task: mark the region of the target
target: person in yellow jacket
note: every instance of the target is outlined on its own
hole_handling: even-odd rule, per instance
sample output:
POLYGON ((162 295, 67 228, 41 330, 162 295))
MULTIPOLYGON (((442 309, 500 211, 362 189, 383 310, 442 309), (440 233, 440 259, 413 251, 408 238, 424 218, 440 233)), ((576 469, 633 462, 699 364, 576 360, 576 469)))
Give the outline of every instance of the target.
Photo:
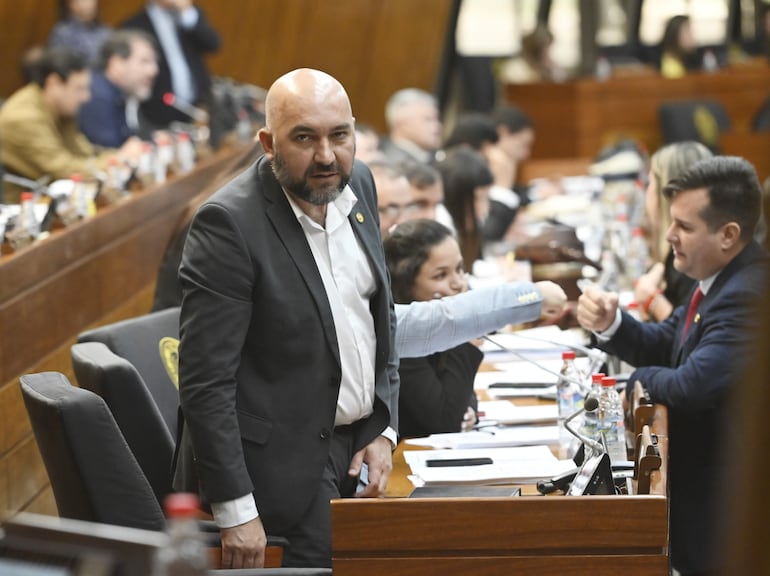
POLYGON ((661 59, 660 70, 663 77, 673 79, 682 77, 692 68, 697 55, 695 41, 693 36, 689 17, 684 15, 678 15, 672 17, 667 23, 661 43, 661 59))
MULTIPOLYGON (((0 159, 8 173, 34 180, 47 176, 53 179, 68 178, 77 172, 87 177, 105 168, 109 158, 114 157, 126 161, 137 160, 141 151, 141 142, 135 138, 129 140, 119 149, 99 149, 92 145, 77 127, 77 112, 90 97, 90 72, 84 57, 65 49, 51 49, 44 53, 35 67, 33 81, 12 94, 0 110, 0 159)), ((18 202, 21 189, 17 186, 5 185, 3 201, 7 203, 18 202)))

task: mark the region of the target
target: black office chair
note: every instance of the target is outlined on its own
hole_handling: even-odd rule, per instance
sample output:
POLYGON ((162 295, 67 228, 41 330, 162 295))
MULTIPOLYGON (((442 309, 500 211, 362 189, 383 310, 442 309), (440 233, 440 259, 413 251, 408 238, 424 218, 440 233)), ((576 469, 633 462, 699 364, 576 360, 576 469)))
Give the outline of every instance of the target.
POLYGON ((752 119, 751 128, 753 132, 765 132, 770 131, 770 96, 763 103, 752 119))
MULTIPOLYGON (((63 374, 56 372, 22 375, 20 382, 23 398, 40 452, 50 480, 59 515, 66 518, 152 530, 163 530, 166 520, 154 493, 103 399, 91 391, 72 386, 63 374)), ((323 569, 266 568, 240 571, 243 575, 252 574, 263 576, 325 576, 331 574, 331 570, 323 569)), ((285 539, 269 537, 268 546, 286 546, 285 539)))
POLYGON ((719 153, 719 134, 730 130, 732 125, 729 116, 720 102, 713 100, 693 100, 689 101, 668 102, 660 105, 659 112, 661 129, 665 144, 692 140, 701 142, 715 153, 719 153))
POLYGON ((156 496, 133 455, 107 406, 99 396, 89 391, 72 386, 63 374, 56 372, 23 375, 20 380, 23 398, 37 443, 51 483, 59 515, 67 518, 153 530, 163 530, 164 517, 156 496))
POLYGON ((175 442, 149 388, 131 363, 115 354, 101 342, 87 342, 74 345, 71 349, 73 367, 80 387, 96 394, 104 400, 138 463, 149 482, 158 503, 162 503, 166 495, 172 492, 171 471, 175 442))
POLYGON ((78 335, 80 343, 74 345, 71 350, 74 371, 79 385, 101 396, 109 407, 120 429, 160 502, 172 491, 170 472, 174 452, 179 401, 175 379, 177 363, 176 348, 178 337, 179 309, 174 308, 101 327, 78 335))
POLYGON ((179 402, 176 375, 177 364, 176 347, 179 337, 179 307, 175 307, 99 327, 79 334, 77 342, 101 342, 115 354, 123 358, 133 365, 147 387, 171 434, 175 438, 177 431, 177 419, 179 402))

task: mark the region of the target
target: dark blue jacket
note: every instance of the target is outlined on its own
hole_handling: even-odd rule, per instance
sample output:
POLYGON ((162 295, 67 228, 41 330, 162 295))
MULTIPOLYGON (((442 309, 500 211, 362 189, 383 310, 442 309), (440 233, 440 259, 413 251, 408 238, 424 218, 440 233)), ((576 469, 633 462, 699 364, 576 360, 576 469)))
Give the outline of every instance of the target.
POLYGON ((639 380, 645 385, 653 401, 669 407, 669 473, 671 558, 673 566, 684 574, 715 569, 717 560, 712 553, 719 548, 715 536, 718 532, 720 499, 727 489, 719 483, 727 477, 726 458, 734 447, 726 445, 728 426, 730 388, 739 384, 748 358, 750 342, 760 319, 754 306, 766 288, 769 262, 767 252, 752 240, 720 273, 702 301, 684 342, 680 342, 689 300, 662 323, 640 323, 624 313, 621 325, 612 339, 601 347, 637 367, 629 381, 639 380))
POLYGON ((94 71, 92 75, 91 90, 91 100, 82 106, 79 113, 79 123, 81 130, 94 145, 110 148, 119 148, 133 133, 127 124, 125 99, 120 89, 111 82, 100 72, 94 71))

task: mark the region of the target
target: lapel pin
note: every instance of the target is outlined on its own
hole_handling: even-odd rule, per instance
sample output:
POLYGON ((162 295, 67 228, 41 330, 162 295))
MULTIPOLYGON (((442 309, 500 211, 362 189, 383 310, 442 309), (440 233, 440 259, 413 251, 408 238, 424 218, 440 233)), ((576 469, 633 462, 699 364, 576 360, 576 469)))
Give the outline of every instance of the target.
POLYGON ((360 223, 363 223, 364 221, 364 217, 362 213, 358 212, 357 212, 355 216, 356 220, 360 223))
POLYGON ((693 321, 695 323, 699 322, 701 315, 700 317, 700 313, 696 313, 696 314, 693 321))

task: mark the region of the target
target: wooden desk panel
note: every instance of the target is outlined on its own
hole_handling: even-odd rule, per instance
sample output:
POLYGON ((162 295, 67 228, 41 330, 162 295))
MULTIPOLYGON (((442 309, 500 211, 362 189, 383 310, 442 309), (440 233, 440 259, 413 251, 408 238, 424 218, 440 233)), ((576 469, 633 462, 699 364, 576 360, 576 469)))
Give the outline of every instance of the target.
POLYGON ((180 216, 188 211, 190 202, 202 200, 202 193, 246 153, 241 148, 219 152, 199 164, 193 172, 134 195, 115 205, 104 208, 94 217, 53 233, 50 237, 0 260, 0 455, 0 512, 21 510, 33 505, 38 512, 56 513, 19 389, 18 377, 25 373, 53 370, 63 372, 74 383, 69 350, 82 330, 149 312, 152 301, 157 271, 170 237, 177 227, 180 216))
POLYGON ((333 569, 336 576, 360 574, 362 569, 369 575, 389 574, 410 575, 459 573, 458 566, 472 566, 474 574, 509 574, 525 569, 538 574, 615 574, 621 566, 631 574, 667 574, 667 502, 664 496, 619 496, 547 497, 522 496, 513 498, 338 500, 332 502, 333 569), (439 568, 454 564, 455 570, 442 572, 439 568))
POLYGON ((522 107, 532 116, 536 127, 537 138, 533 151, 534 158, 593 157, 605 145, 622 136, 639 139, 651 152, 662 146, 662 136, 659 125, 658 109, 661 103, 674 100, 715 99, 723 104, 732 122, 734 133, 748 133, 751 120, 770 93, 770 68, 765 60, 761 59, 710 74, 697 72, 677 80, 664 79, 655 70, 645 70, 627 75, 613 76, 603 83, 589 77, 562 84, 544 83, 509 85, 505 88, 508 101, 522 107))
MULTIPOLYGON (((668 574, 667 409, 657 404, 652 428, 659 438, 663 467, 651 476, 651 494, 642 496, 525 496, 509 498, 462 498, 416 499, 404 498, 413 488, 406 476, 411 472, 403 457, 404 450, 418 449, 401 443, 394 454, 394 463, 386 498, 377 500, 345 499, 332 501, 332 527, 333 567, 335 576, 371 575, 426 576, 461 573, 490 576, 524 573, 548 575, 615 575, 619 570, 630 575, 668 574)), ((536 494, 534 486, 522 486, 523 494, 536 494)))

